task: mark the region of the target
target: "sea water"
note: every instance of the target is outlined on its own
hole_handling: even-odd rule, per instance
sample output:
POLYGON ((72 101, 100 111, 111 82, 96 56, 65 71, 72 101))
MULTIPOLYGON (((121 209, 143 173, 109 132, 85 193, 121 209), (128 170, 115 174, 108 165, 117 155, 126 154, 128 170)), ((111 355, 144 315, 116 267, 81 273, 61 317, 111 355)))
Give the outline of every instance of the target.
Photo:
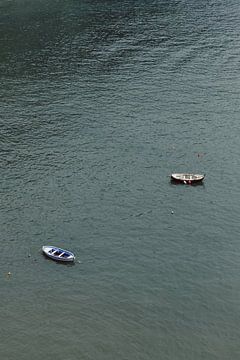
POLYGON ((80 360, 235 360, 240 358, 239 336, 240 290, 239 186, 240 170, 239 164, 240 52, 240 6, 238 1, 172 0, 125 1, 69 0, 0 0, 0 104, 0 167, 1 171, 0 202, 1 255, 0 276, 0 311, 1 334, 0 358, 8 360, 57 359, 80 360), (74 251, 76 260, 74 265, 63 265, 42 257, 41 246, 51 244, 74 251), (169 176, 173 172, 207 173, 202 186, 188 186, 171 184, 169 176))

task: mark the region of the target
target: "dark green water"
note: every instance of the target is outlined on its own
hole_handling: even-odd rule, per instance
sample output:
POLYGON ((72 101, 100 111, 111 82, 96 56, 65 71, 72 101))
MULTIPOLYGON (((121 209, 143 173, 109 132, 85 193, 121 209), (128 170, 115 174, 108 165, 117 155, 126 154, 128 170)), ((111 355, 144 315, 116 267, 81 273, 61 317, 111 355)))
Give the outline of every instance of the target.
POLYGON ((240 358, 239 329, 240 299, 240 240, 239 236, 240 190, 239 186, 240 170, 239 124, 240 92, 240 3, 235 0, 166 0, 130 1, 0 0, 0 7, 0 156, 1 181, 0 194, 1 263, 0 268, 0 315, 1 331, 0 358, 6 360, 58 359, 75 360, 235 360, 240 358), (51 243, 72 250, 78 258, 74 266, 58 264, 41 256, 41 246, 51 243), (169 173, 193 170, 207 174, 203 186, 179 186, 169 183, 169 173))

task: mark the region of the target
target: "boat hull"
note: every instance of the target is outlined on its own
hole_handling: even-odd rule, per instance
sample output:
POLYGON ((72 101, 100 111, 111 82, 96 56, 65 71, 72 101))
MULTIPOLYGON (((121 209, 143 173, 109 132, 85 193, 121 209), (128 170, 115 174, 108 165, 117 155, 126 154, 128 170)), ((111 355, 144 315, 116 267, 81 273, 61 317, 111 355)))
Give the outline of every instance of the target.
POLYGON ((60 262, 66 262, 64 263, 70 262, 74 262, 75 258, 74 254, 71 252, 67 250, 53 246, 43 246, 42 249, 42 253, 43 251, 44 255, 53 260, 60 262))
POLYGON ((181 173, 176 173, 171 175, 171 180, 175 182, 187 184, 193 184, 200 183, 204 180, 205 176, 206 175, 199 174, 181 173))

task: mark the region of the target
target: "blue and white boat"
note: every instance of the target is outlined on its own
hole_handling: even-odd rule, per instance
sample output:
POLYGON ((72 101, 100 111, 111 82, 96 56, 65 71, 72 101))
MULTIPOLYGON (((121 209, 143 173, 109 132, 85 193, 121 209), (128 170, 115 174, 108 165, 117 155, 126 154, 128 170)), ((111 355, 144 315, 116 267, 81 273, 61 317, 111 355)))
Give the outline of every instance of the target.
POLYGON ((62 249, 58 247, 47 245, 49 246, 43 246, 42 249, 43 253, 48 257, 56 261, 63 262, 73 262, 75 259, 75 257, 73 253, 67 250, 62 249))

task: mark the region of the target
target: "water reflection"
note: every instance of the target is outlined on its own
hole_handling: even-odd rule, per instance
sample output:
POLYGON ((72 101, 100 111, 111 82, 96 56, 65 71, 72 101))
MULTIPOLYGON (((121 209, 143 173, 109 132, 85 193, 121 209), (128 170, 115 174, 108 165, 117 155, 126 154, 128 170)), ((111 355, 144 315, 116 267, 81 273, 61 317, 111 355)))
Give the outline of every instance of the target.
MULTIPOLYGON (((88 1, 81 2, 75 1, 57 1, 51 2, 42 0, 37 2, 23 2, 19 1, 3 2, 0 18, 0 36, 2 40, 0 54, 0 66, 2 74, 12 77, 16 75, 25 76, 41 75, 41 77, 55 75, 62 76, 67 73, 81 72, 80 67, 87 65, 91 70, 95 68, 99 70, 108 69, 122 61, 126 61, 145 49, 158 46, 172 38, 173 32, 169 17, 174 15, 179 16, 180 4, 174 1, 161 1, 148 3, 144 1, 133 3, 126 1, 120 3, 115 1, 96 1, 92 2, 88 1)), ((175 24, 173 29, 177 29, 175 24)))

